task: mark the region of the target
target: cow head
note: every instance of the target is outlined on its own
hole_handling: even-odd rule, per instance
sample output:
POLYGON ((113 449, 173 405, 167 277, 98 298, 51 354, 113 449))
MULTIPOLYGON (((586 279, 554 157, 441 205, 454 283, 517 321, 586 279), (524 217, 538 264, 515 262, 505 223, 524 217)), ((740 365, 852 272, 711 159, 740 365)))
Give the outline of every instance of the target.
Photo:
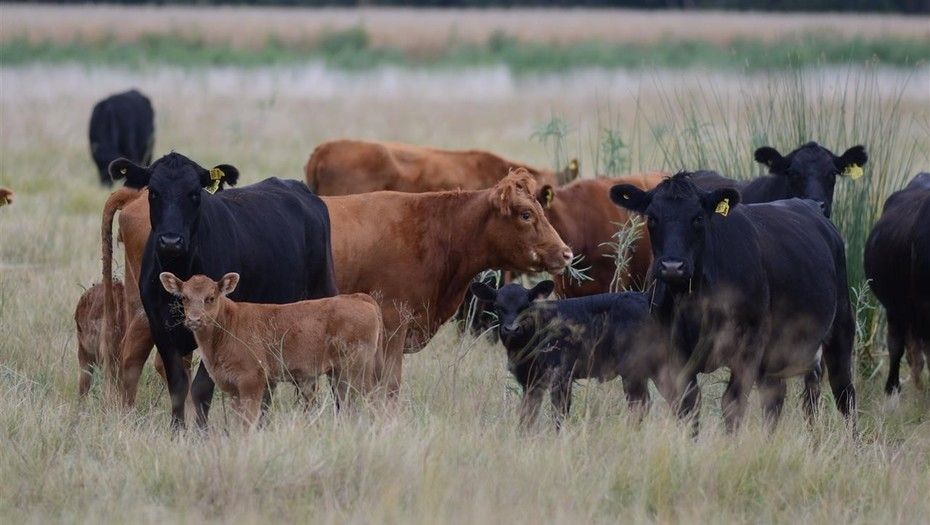
POLYGON ((151 228, 157 256, 162 260, 182 257, 189 253, 191 241, 197 231, 201 201, 211 196, 204 188, 219 189, 224 182, 234 186, 238 179, 238 171, 230 165, 219 165, 209 171, 183 155, 173 152, 156 161, 149 167, 141 167, 124 158, 117 159, 110 164, 109 171, 114 180, 126 178, 125 186, 139 189, 148 186, 151 228))
POLYGON ((214 281, 205 275, 194 275, 188 281, 183 281, 170 272, 163 272, 158 276, 165 290, 180 299, 184 310, 184 324, 188 329, 195 331, 212 325, 219 315, 222 302, 220 299, 228 295, 234 291, 239 281, 240 276, 236 273, 228 273, 218 282, 214 281))
POLYGON ((767 146, 757 149, 754 156, 756 161, 768 167, 770 174, 784 178, 788 193, 787 198, 795 197, 815 200, 821 203, 824 212, 827 217, 831 217, 835 182, 838 175, 848 175, 852 178, 857 178, 862 173, 858 168, 867 163, 868 157, 863 146, 859 145, 850 148, 839 157, 815 142, 811 142, 797 148, 786 156, 782 156, 776 149, 767 146))
POLYGON ((491 304, 498 318, 500 338, 506 345, 514 341, 524 340, 532 331, 533 327, 527 325, 533 320, 527 318, 524 314, 535 300, 544 298, 551 294, 554 289, 554 283, 550 280, 546 280, 539 283, 531 289, 527 289, 515 283, 507 284, 498 291, 482 282, 472 282, 471 287, 472 293, 479 299, 491 304))
POLYGON ((691 174, 682 172, 666 179, 652 190, 644 191, 635 186, 627 184, 613 186, 610 191, 611 198, 617 205, 646 217, 652 248, 654 263, 652 274, 676 290, 687 288, 702 266, 708 223, 712 220, 725 219, 731 208, 739 204, 740 194, 735 188, 722 188, 709 192, 698 189, 691 180, 691 174))
POLYGON ((542 207, 535 197, 536 182, 524 168, 515 169, 487 192, 491 210, 489 218, 483 226, 489 235, 492 247, 505 267, 520 271, 548 271, 555 274, 560 274, 572 260, 572 251, 562 240, 546 218, 542 207))

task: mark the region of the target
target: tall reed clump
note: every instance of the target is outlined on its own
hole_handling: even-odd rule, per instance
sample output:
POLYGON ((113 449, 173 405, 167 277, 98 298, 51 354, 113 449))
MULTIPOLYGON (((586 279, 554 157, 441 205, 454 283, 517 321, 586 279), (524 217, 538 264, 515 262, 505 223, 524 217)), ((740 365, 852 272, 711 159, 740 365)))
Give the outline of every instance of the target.
MULTIPOLYGON (((864 285, 863 254, 866 239, 888 196, 902 187, 927 161, 928 113, 913 112, 902 103, 902 96, 909 87, 908 81, 902 82, 892 94, 880 91, 879 77, 884 71, 868 66, 849 69, 842 82, 826 81, 827 76, 803 70, 752 77, 740 85, 738 97, 725 87, 702 85, 697 89, 661 91, 658 113, 648 124, 658 148, 661 165, 670 170, 712 169, 732 178, 749 178, 766 173, 753 159, 753 150, 768 144, 785 154, 804 143, 815 141, 840 155, 845 149, 857 144, 865 145, 869 158, 864 178, 854 181, 839 177, 837 181, 832 218, 846 241, 849 285, 857 288, 864 285)), ((857 308, 859 325, 871 328, 871 333, 861 333, 860 345, 876 341, 874 334, 880 323, 878 308, 857 308)))

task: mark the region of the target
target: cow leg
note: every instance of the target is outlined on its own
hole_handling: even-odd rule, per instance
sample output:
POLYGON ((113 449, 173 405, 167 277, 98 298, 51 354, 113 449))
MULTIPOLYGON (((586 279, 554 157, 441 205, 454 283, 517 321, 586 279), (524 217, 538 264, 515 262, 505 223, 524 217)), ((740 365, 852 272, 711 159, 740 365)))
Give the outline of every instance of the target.
MULTIPOLYGON (((120 365, 121 373, 122 398, 125 406, 130 407, 134 406, 139 381, 144 365, 150 354, 154 343, 146 315, 140 312, 135 315, 127 328, 120 351, 122 357, 120 365)), ((167 383, 167 373, 165 377, 167 383)))
POLYGON ((405 327, 397 330, 393 337, 385 342, 385 355, 383 372, 384 382, 389 399, 396 399, 399 394, 402 378, 402 370, 404 350, 404 345, 406 340, 407 328, 405 327))
POLYGON ((626 395, 630 413, 635 417, 638 422, 641 422, 650 408, 651 402, 647 384, 642 381, 624 380, 623 381, 623 388, 626 395))
POLYGON ((544 391, 541 384, 535 383, 524 387, 524 395, 519 410, 519 424, 522 429, 527 430, 534 424, 537 419, 544 391))
POLYGON ((897 319, 889 316, 887 323, 887 344, 889 352, 889 369, 885 387, 885 393, 889 395, 900 390, 900 385, 899 376, 901 360, 905 352, 905 345, 906 327, 904 323, 897 319))
POLYGON ((240 414, 245 428, 249 431, 253 431, 257 428, 260 417, 262 400, 264 396, 266 388, 264 378, 260 377, 243 379, 238 386, 238 392, 240 400, 240 414))
POLYGON ((817 360, 812 370, 805 375, 804 380, 804 389, 802 393, 803 408, 809 423, 813 424, 817 414, 821 390, 823 368, 822 365, 822 360, 817 360))
POLYGON ((206 430, 208 421, 208 416, 212 401, 215 384, 206 369, 205 364, 201 361, 197 373, 191 386, 191 397, 194 404, 197 425, 200 430, 206 430))
POLYGON ((172 415, 171 426, 173 430, 177 431, 185 428, 185 404, 189 388, 189 372, 188 368, 184 366, 184 361, 174 348, 166 348, 158 347, 158 350, 164 362, 172 408, 172 415))
POLYGON ((572 380, 570 376, 563 376, 557 378, 550 386, 550 394, 551 402, 553 406, 556 431, 560 431, 564 420, 569 414, 571 406, 572 396, 572 380))
POLYGON ((906 354, 912 380, 916 389, 921 390, 923 387, 921 377, 925 362, 925 355, 930 349, 927 347, 928 343, 920 340, 916 337, 912 336, 908 342, 906 354))
POLYGON ((92 385, 93 371, 95 364, 95 359, 84 349, 83 345, 79 344, 78 356, 79 368, 79 397, 82 399, 86 397, 92 385))
POLYGON ((763 414, 766 422, 769 426, 774 427, 780 418, 787 392, 787 384, 785 380, 781 378, 762 378, 759 383, 761 402, 763 409, 763 414))
POLYGON ((678 401, 676 413, 679 419, 685 419, 690 420, 692 428, 691 430, 692 437, 697 436, 699 430, 700 416, 701 391, 696 376, 691 376, 686 382, 683 393, 678 401))
MULTIPOLYGON (((748 399, 754 380, 753 373, 740 366, 736 369, 731 369, 731 377, 721 399, 721 407, 727 432, 732 433, 738 429, 742 421, 745 411, 748 399)), ((750 368, 754 372, 757 368, 750 368)))

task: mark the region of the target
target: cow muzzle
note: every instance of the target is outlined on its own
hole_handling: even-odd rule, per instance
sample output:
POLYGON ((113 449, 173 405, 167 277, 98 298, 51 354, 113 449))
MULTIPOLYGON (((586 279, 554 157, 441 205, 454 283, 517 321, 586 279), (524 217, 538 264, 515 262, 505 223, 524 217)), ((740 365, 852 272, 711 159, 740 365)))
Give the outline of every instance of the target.
POLYGON ((568 246, 563 246, 550 260, 547 269, 548 272, 554 275, 561 275, 567 267, 571 264, 574 256, 572 251, 568 246))
POLYGON ((182 236, 171 234, 163 234, 158 237, 156 245, 159 255, 178 256, 184 252, 184 242, 182 236))
POLYGON ((668 282, 681 282, 686 280, 690 277, 687 272, 686 264, 683 260, 669 258, 660 260, 658 264, 658 275, 661 280, 668 282))

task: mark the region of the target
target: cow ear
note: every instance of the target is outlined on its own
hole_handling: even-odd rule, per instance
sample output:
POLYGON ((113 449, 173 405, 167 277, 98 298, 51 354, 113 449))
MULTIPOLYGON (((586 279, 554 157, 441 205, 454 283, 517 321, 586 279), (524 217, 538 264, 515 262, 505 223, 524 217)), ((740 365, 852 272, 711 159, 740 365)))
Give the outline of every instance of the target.
POLYGON ((148 185, 151 175, 151 169, 147 167, 142 167, 125 158, 119 158, 109 163, 108 172, 112 180, 126 179, 124 186, 137 189, 140 189, 148 185))
POLYGON ((531 302, 533 300, 542 299, 547 297, 553 292, 555 285, 552 280, 544 280, 535 285, 529 292, 531 302))
POLYGON ((774 148, 768 146, 757 148, 754 154, 754 157, 756 161, 768 167, 770 172, 782 172, 786 167, 786 159, 774 148))
POLYGON ((863 145, 858 145, 848 149, 839 157, 835 157, 834 162, 837 169, 844 175, 848 175, 854 179, 861 175, 861 169, 856 170, 868 162, 868 156, 863 145))
POLYGON ((201 186, 211 193, 221 190, 226 183, 234 187, 238 180, 239 174, 238 170, 233 166, 225 164, 221 164, 216 166, 209 170, 204 170, 200 175, 201 186))
POLYGON ((220 294, 225 296, 231 294, 237 287, 240 277, 238 273, 231 272, 224 275, 218 284, 218 290, 220 294))
POLYGON ((651 194, 633 185, 627 184, 613 186, 610 190, 610 199, 617 205, 628 210, 638 213, 643 214, 648 207, 652 198, 651 194))
POLYGON ((579 162, 577 158, 572 158, 568 165, 566 169, 567 173, 570 175, 566 182, 572 181, 578 178, 580 171, 580 166, 579 162))
POLYGON ((470 289, 473 295, 482 301, 489 302, 495 302, 497 295, 497 290, 486 284, 481 282, 474 282, 470 284, 470 289))
POLYGON ((543 186, 543 187, 537 195, 537 199, 543 207, 547 209, 550 208, 555 198, 555 192, 552 186, 547 184, 543 186))
POLYGON ((708 214, 718 214, 725 217, 729 214, 730 210, 740 202, 740 195, 737 189, 731 188, 722 188, 704 194, 701 198, 703 207, 708 214))
POLYGON ((175 296, 180 297, 182 293, 181 289, 183 282, 171 272, 160 272, 159 278, 165 290, 169 293, 175 296))

